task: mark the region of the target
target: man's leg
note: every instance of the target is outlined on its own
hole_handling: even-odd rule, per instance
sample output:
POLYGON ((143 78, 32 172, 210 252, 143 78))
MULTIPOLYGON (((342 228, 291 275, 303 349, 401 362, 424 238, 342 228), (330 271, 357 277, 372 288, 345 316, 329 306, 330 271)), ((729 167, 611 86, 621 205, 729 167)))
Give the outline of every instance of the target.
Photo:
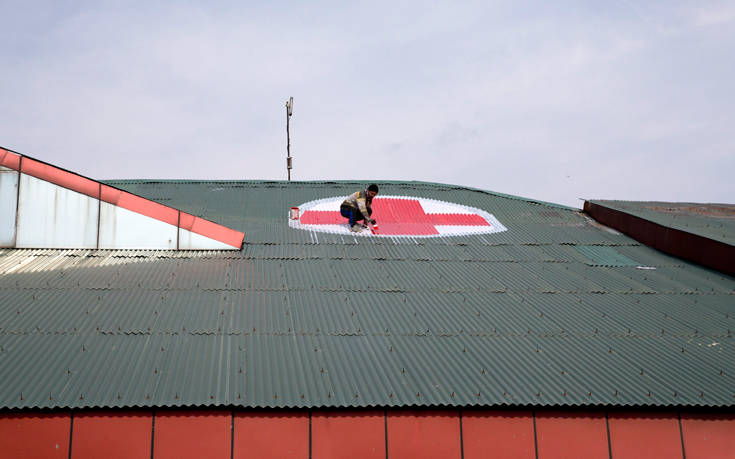
POLYGON ((358 223, 362 221, 366 223, 366 219, 359 209, 353 209, 354 221, 354 223, 358 223))
POLYGON ((349 225, 350 227, 354 226, 356 222, 356 218, 355 214, 356 212, 353 208, 344 206, 346 207, 341 207, 340 210, 341 215, 349 220, 349 225))

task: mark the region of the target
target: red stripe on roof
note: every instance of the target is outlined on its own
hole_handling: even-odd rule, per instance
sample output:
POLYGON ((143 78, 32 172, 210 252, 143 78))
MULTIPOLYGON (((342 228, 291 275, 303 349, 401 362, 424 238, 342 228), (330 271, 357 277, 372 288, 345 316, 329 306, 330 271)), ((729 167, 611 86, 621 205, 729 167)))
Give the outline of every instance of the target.
MULTIPOLYGON (((434 235, 439 234, 432 223, 407 221, 401 222, 396 222, 394 216, 384 212, 385 220, 376 218, 379 225, 379 233, 382 235, 434 235)), ((347 224, 348 220, 339 213, 331 211, 307 211, 299 218, 300 224, 320 225, 347 224)), ((373 216, 377 215, 374 212, 373 216)))
POLYGON ((19 170, 20 166, 20 155, 16 154, 0 148, 0 166, 7 167, 14 170, 19 170))
POLYGON ((372 218, 376 219, 382 227, 384 224, 393 223, 431 224, 431 222, 417 199, 376 198, 373 202, 372 208, 373 210, 372 218))
POLYGON ((102 185, 101 195, 101 199, 106 202, 175 226, 178 226, 178 210, 135 195, 106 185, 102 185))
POLYGON ((236 248, 241 248, 244 238, 244 233, 239 231, 234 230, 218 224, 183 212, 181 212, 179 227, 182 229, 188 230, 197 234, 208 237, 236 248))
POLYGON ((455 214, 426 214, 434 225, 451 225, 474 226, 491 226, 484 218, 476 214, 455 214))
POLYGON ((99 183, 78 175, 32 159, 25 156, 21 163, 21 172, 37 178, 89 196, 95 198, 99 199, 99 183))
POLYGON ((304 212, 301 216, 299 220, 302 224, 344 224, 347 220, 339 212, 329 211, 313 211, 309 210, 304 212))
MULTIPOLYGON (((384 235, 434 235, 439 234, 435 225, 482 226, 491 226, 484 218, 476 214, 463 214, 459 213, 445 214, 426 214, 417 199, 376 198, 373 202, 372 208, 373 212, 372 216, 379 224, 379 234, 384 235)), ((344 224, 348 221, 337 211, 315 211, 307 210, 300 216, 300 223, 308 225, 319 225, 344 224)))
POLYGON ((379 235, 434 235, 439 234, 434 225, 430 223, 414 223, 410 222, 398 223, 383 223, 382 221, 378 221, 379 227, 379 235))

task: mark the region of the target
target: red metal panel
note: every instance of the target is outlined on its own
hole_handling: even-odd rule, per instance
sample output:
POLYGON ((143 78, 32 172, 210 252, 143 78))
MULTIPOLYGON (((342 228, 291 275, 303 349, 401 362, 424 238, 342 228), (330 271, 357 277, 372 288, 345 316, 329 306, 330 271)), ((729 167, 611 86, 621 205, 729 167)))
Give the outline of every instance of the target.
POLYGON ((4 166, 11 169, 15 170, 19 170, 20 166, 20 155, 10 152, 4 149, 0 148, 0 166, 4 166))
POLYGON ((697 459, 701 458, 714 459, 735 458, 735 413, 731 413, 691 414, 682 413, 681 418, 684 447, 687 459, 697 459))
POLYGON ((231 434, 232 416, 230 411, 180 411, 173 410, 167 411, 155 412, 154 439, 154 459, 219 458, 230 458, 231 448, 231 434))
POLYGON ((21 172, 37 178, 89 196, 94 198, 99 199, 100 189, 100 183, 81 176, 29 158, 25 156, 21 163, 21 172))
POLYGON ((434 225, 453 225, 476 226, 491 226, 482 216, 475 214, 426 214, 434 225))
POLYGON ((72 440, 72 458, 87 459, 103 458, 107 459, 122 458, 150 458, 151 450, 152 412, 108 411, 76 414, 74 418, 74 426, 72 440))
POLYGON ((545 459, 562 458, 569 459, 573 458, 588 459, 600 458, 609 459, 609 452, 606 422, 604 413, 592 412, 536 412, 536 425, 538 452, 538 456, 545 459))
POLYGON ((459 416, 459 411, 430 411, 388 411, 387 426, 388 457, 392 459, 411 458, 435 459, 456 458, 461 457, 461 446, 459 416))
POLYGON ((112 187, 102 185, 101 196, 102 200, 109 203, 146 216, 177 226, 179 221, 179 211, 175 209, 112 187))
POLYGON ((535 458, 535 450, 532 412, 528 411, 464 411, 462 418, 463 450, 465 459, 482 458, 490 457, 499 459, 504 458, 535 458))
POLYGON ((244 233, 231 229, 210 221, 182 212, 178 227, 202 235, 237 248, 241 248, 244 238, 244 233))
POLYGON ((635 458, 644 457, 653 459, 658 458, 673 458, 682 457, 681 439, 677 413, 616 412, 612 412, 608 414, 611 450, 613 458, 635 458))
POLYGON ((291 411, 285 412, 274 411, 268 412, 248 412, 235 413, 234 442, 234 458, 251 458, 255 459, 282 458, 309 458, 309 418, 308 413, 291 411))
POLYGON ((348 457, 352 459, 369 459, 385 457, 385 420, 383 411, 332 411, 332 412, 312 413, 312 457, 320 459, 336 459, 348 457))
POLYGON ((50 458, 67 458, 69 454, 69 445, 71 417, 69 413, 21 413, 17 414, 0 414, 0 457, 32 459, 37 458, 41 459, 50 458))

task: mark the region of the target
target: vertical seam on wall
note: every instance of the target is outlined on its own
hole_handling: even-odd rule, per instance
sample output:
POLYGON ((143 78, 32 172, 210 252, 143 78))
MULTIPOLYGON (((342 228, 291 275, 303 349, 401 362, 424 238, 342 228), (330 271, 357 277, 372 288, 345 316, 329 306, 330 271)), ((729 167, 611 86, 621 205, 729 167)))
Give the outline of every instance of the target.
POLYGON ((387 409, 384 409, 384 426, 385 446, 385 458, 388 459, 388 437, 387 416, 387 409))
POLYGON ((460 447, 461 459, 464 459, 463 437, 463 430, 462 415, 462 411, 460 408, 459 413, 459 418, 460 438, 460 447))
POLYGON ((16 204, 15 227, 15 239, 13 247, 17 247, 18 231, 19 227, 18 223, 19 217, 20 193, 22 173, 22 166, 23 156, 21 155, 19 159, 18 172, 18 178, 17 197, 16 204))
MULTIPOLYGON (((180 232, 181 228, 180 227, 180 222, 181 212, 182 211, 178 210, 177 230, 177 235, 176 250, 180 250, 180 232)), ((234 414, 234 410, 233 408, 233 412, 234 414)))
POLYGON ((96 248, 99 249, 100 234, 101 226, 101 183, 98 183, 99 187, 98 198, 98 213, 97 234, 97 241, 96 248))
POLYGON ((682 451, 682 459, 686 459, 685 447, 683 435, 683 428, 681 418, 681 410, 677 410, 678 423, 679 427, 681 443, 682 451))
POLYGON ((538 459, 538 445, 537 438, 536 417, 536 411, 532 409, 533 430, 534 438, 535 458, 538 459))
POLYGON ((72 450, 73 432, 74 414, 73 409, 70 414, 70 422, 69 441, 68 454, 68 458, 71 459, 72 455, 72 450))
POLYGON ((606 410, 605 415, 606 424, 607 440, 608 446, 609 458, 612 459, 611 438, 610 434, 609 419, 609 414, 606 410))
POLYGON ((235 458, 234 457, 234 446, 235 424, 235 411, 233 406, 231 416, 231 456, 230 454, 231 459, 235 458))
POLYGON ((309 459, 312 459, 312 410, 309 410, 309 430, 308 435, 309 433, 309 438, 308 449, 309 447, 308 455, 309 459))
POLYGON ((151 438, 151 448, 150 446, 151 453, 150 455, 151 459, 154 459, 154 447, 155 427, 155 415, 156 413, 154 408, 152 411, 151 438))

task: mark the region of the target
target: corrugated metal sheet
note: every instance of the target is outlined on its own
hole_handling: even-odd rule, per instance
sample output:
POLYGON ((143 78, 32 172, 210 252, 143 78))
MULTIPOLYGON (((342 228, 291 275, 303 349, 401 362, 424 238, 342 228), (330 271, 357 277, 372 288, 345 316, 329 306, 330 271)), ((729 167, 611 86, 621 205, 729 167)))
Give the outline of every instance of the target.
POLYGON ((554 406, 565 405, 652 406, 733 406, 735 402, 735 279, 668 256, 604 228, 571 209, 471 189, 428 183, 389 183, 380 185, 385 194, 417 196, 468 205, 492 213, 509 231, 471 236, 424 238, 373 238, 309 232, 288 227, 287 208, 307 201, 350 193, 365 184, 354 182, 333 183, 132 181, 113 183, 141 195, 245 232, 247 241, 241 252, 191 252, 96 250, 0 250, 0 404, 5 408, 123 406, 363 407, 368 406, 554 406))
POLYGON ((603 246, 593 246, 579 245, 574 248, 590 260, 588 264, 592 265, 603 266, 623 267, 628 266, 640 266, 640 263, 620 253, 615 247, 603 246))

